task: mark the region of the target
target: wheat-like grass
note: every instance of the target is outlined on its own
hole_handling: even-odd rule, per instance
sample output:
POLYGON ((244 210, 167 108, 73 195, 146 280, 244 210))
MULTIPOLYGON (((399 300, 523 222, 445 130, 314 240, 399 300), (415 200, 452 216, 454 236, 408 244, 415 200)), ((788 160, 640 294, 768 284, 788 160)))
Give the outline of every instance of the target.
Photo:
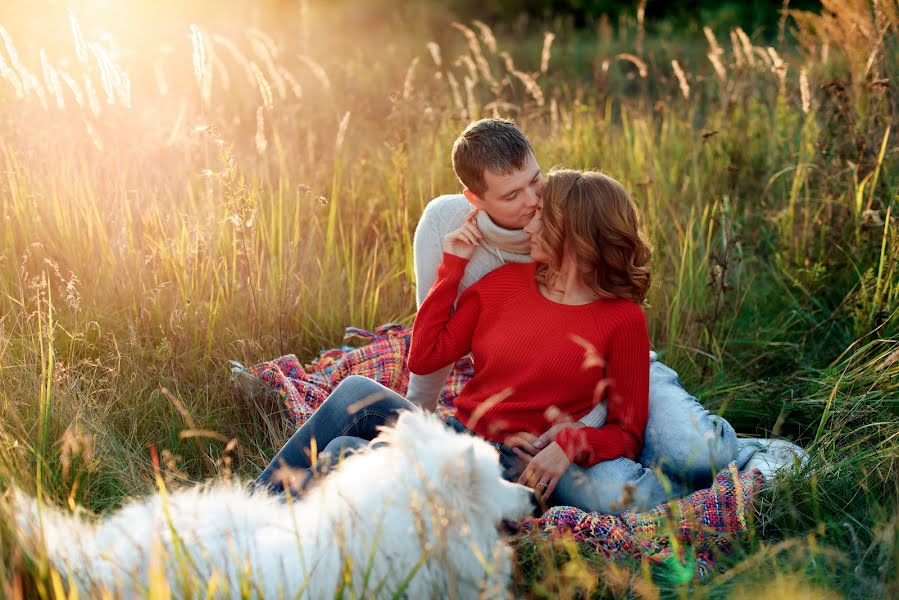
MULTIPOLYGON (((629 53, 620 53, 615 56, 615 60, 622 60, 630 63, 637 67, 639 76, 645 79, 648 75, 648 68, 645 62, 636 55, 629 53)), ((608 71, 608 65, 603 70, 608 71)))
POLYGON ((273 84, 278 96, 283 102, 287 97, 287 86, 275 62, 276 50, 273 51, 274 43, 266 36, 257 30, 251 28, 247 33, 252 48, 256 57, 261 60, 266 69, 267 75, 267 80, 273 84))
POLYGON ((755 66, 755 53, 749 37, 742 28, 738 26, 733 30, 741 46, 743 52, 743 56, 749 66, 755 66))
POLYGON ((807 72, 805 68, 800 70, 799 80, 800 84, 801 107, 804 114, 808 114, 811 110, 811 97, 807 72))
POLYGON ((298 100, 303 100, 303 90, 300 84, 289 70, 285 66, 280 66, 279 69, 281 76, 289 86, 294 96, 298 100))
POLYGON ((231 56, 234 61, 243 69, 248 83, 252 86, 258 86, 256 77, 250 65, 250 61, 239 48, 235 45, 233 41, 227 37, 220 34, 212 34, 211 38, 214 44, 218 45, 225 48, 231 56))
POLYGON ((351 112, 347 110, 344 114, 339 123, 335 143, 335 150, 339 153, 343 146, 345 141, 351 116, 351 112))
POLYGON ((544 33, 543 47, 541 52, 540 73, 541 75, 545 75, 548 69, 551 56, 551 48, 555 37, 554 33, 548 31, 544 33))
POLYGON ((264 107, 268 109, 272 108, 274 104, 274 100, 271 87, 260 67, 255 62, 251 60, 249 64, 255 80, 258 91, 263 102, 264 107))
POLYGON ((213 73, 211 55, 211 45, 207 42, 206 37, 197 25, 191 23, 190 28, 190 36, 193 49, 193 58, 194 74, 201 93, 201 97, 203 101, 207 106, 211 103, 212 81, 213 73))
POLYGON ((496 54, 497 50, 497 43, 494 35, 490 27, 480 20, 475 19, 472 22, 475 27, 477 27, 481 35, 481 39, 490 51, 491 53, 496 54))
POLYGON ((473 59, 467 54, 462 54, 453 62, 454 66, 464 66, 467 71, 467 77, 471 79, 475 84, 480 80, 478 70, 473 59))
POLYGON ((435 65, 438 69, 442 68, 442 59, 440 47, 436 42, 431 41, 426 44, 426 46, 429 52, 435 65))
POLYGON ((264 115, 265 105, 260 105, 256 111, 256 132, 254 138, 255 146, 256 150, 259 155, 264 155, 268 147, 268 142, 265 133, 265 120, 264 115))
POLYGON ((39 53, 43 76, 44 84, 49 93, 53 96, 59 109, 63 109, 65 105, 59 76, 57 72, 49 62, 45 50, 41 47, 39 53))
POLYGON ((497 83, 491 71, 488 63, 481 50, 480 44, 476 35, 473 30, 462 24, 457 22, 453 22, 452 26, 463 34, 467 41, 478 71, 483 79, 493 88, 497 83))
POLYGON ((404 77, 402 97, 406 100, 411 98, 414 91, 414 82, 415 72, 419 61, 419 57, 414 57, 409 66, 404 77))
POLYGON ((671 64, 676 77, 679 83, 680 91, 685 99, 689 99, 690 95, 690 87, 687 81, 686 76, 678 61, 674 58, 671 64))
POLYGON ((332 88, 330 80, 325 69, 317 62, 310 57, 302 54, 297 56, 303 64, 308 68, 318 82, 324 92, 330 94, 332 88))
POLYGON ((456 78, 452 72, 447 72, 447 81, 450 88, 454 106, 458 109, 464 117, 465 107, 463 102, 460 88, 456 78))

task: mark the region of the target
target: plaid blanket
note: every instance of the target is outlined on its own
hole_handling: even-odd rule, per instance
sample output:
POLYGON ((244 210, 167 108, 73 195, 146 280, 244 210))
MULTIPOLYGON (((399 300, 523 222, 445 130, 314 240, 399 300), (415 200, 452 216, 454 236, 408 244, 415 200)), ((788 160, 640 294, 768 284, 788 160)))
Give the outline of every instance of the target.
MULTIPOLYGON (((381 326, 373 332, 351 327, 346 329, 345 339, 371 340, 369 344, 356 348, 348 346, 325 351, 310 365, 305 366, 292 354, 255 365, 248 370, 271 389, 277 392, 292 421, 299 428, 328 396, 333 389, 348 375, 361 375, 376 381, 405 397, 408 388, 409 378, 407 358, 411 340, 411 328, 404 328, 398 324, 392 323, 381 326)), ((437 413, 442 420, 454 413, 454 400, 465 384, 474 375, 471 359, 467 357, 458 361, 447 380, 438 401, 437 413)))
MULTIPOLYGON (((741 475, 734 464, 717 475, 712 487, 697 491, 686 497, 641 513, 629 512, 616 516, 585 512, 573 507, 554 507, 539 518, 527 519, 521 523, 522 538, 529 535, 569 535, 601 556, 613 560, 637 560, 665 566, 679 579, 702 579, 715 572, 722 558, 732 554, 736 543, 750 532, 754 494, 764 485, 764 478, 756 468, 741 475)), ((346 329, 346 338, 360 338, 369 342, 361 347, 345 346, 323 352, 312 364, 303 366, 294 354, 258 364, 249 369, 250 373, 279 395, 290 418, 298 428, 306 421, 342 379, 351 374, 366 376, 403 395, 407 392, 409 376, 406 361, 411 340, 411 329, 388 323, 371 332, 355 328, 346 329)), ((438 415, 444 419, 454 412, 454 399, 474 373, 471 359, 465 358, 456 363, 438 401, 438 415)))
POLYGON ((663 504, 645 512, 627 512, 619 516, 588 512, 569 506, 553 507, 539 518, 528 519, 521 523, 521 531, 550 536, 570 535, 576 541, 606 559, 639 561, 666 567, 672 578, 680 582, 703 579, 720 570, 721 559, 733 555, 739 541, 752 532, 752 510, 754 494, 763 487, 766 480, 756 468, 740 475, 734 463, 718 473, 711 488, 699 490, 682 499, 663 504))

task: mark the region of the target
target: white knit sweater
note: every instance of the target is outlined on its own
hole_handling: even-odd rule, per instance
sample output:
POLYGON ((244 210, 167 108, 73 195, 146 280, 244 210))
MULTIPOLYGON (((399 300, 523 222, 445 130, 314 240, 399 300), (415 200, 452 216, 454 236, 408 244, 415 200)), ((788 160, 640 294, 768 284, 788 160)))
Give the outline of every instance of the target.
MULTIPOLYGON (((474 208, 462 194, 440 196, 427 204, 415 232, 414 241, 414 267, 416 279, 417 305, 421 305, 436 280, 437 271, 442 259, 444 237, 461 226, 465 218, 474 208)), ((522 230, 509 230, 496 225, 484 211, 479 211, 477 218, 478 228, 484 236, 468 264, 460 285, 459 294, 493 270, 509 262, 531 262, 529 235, 522 230)), ((410 374, 407 400, 433 411, 443 385, 454 365, 449 365, 429 375, 410 374)), ((580 420, 588 426, 598 427, 604 423, 607 412, 606 403, 602 402, 580 420)))

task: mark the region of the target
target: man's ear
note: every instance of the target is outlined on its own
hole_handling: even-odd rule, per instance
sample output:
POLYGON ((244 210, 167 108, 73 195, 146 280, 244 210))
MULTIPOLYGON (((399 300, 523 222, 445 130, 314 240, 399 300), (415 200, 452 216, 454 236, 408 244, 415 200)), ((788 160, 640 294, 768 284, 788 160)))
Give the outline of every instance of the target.
POLYGON ((463 194, 471 205, 480 210, 485 210, 485 204, 481 198, 469 189, 463 189, 463 194))

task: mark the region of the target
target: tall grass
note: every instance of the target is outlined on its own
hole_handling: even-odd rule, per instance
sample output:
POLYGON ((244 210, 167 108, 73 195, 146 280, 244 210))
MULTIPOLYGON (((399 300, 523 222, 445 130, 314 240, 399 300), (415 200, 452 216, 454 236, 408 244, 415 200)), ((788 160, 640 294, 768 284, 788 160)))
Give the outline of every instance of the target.
MULTIPOLYGON (((21 22, 0 34, 0 485, 39 490, 51 501, 104 510, 156 487, 148 447, 163 450, 163 474, 170 487, 232 471, 252 477, 288 434, 275 416, 230 394, 226 359, 251 362, 291 352, 307 358, 341 343, 343 328, 410 320, 414 314, 411 233, 427 200, 458 189, 448 161, 453 138, 470 119, 499 114, 515 117, 530 136, 542 167, 602 168, 632 189, 657 252, 649 318, 653 345, 706 405, 726 416, 744 434, 785 434, 810 448, 811 466, 771 487, 763 496, 757 535, 731 569, 700 588, 663 572, 626 573, 566 546, 534 548, 521 590, 535 596, 694 594, 718 595, 756 588, 869 597, 897 593, 899 444, 897 295, 897 102, 890 76, 898 68, 896 3, 826 2, 824 15, 791 13, 793 37, 777 49, 758 45, 741 29, 693 35, 647 31, 636 18, 578 33, 559 23, 554 37, 474 24, 441 29, 439 43, 414 31, 371 28, 309 5, 261 28, 236 28, 221 15, 206 22, 151 21, 102 36, 102 19, 50 14, 40 36, 21 22)), ((5 527, 0 574, 7 596, 27 588, 53 597, 51 575, 28 565, 5 527)))

